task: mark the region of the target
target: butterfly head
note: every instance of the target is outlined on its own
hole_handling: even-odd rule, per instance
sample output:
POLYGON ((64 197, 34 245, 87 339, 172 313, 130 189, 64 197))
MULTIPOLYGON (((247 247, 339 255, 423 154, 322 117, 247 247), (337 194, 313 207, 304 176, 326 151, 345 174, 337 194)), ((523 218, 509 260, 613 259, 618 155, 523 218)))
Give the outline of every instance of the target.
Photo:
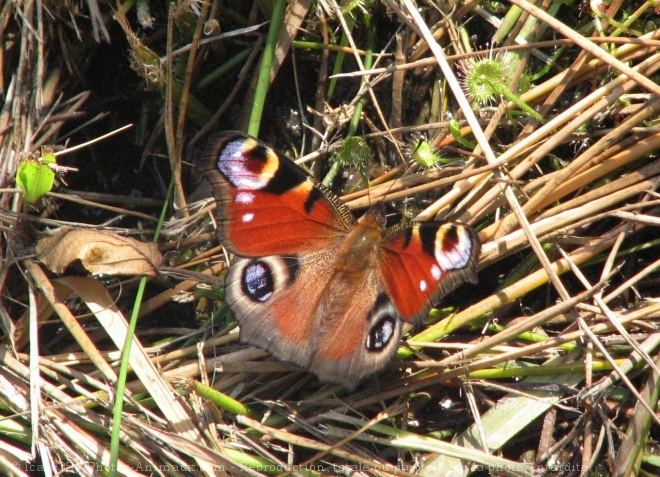
POLYGON ((358 219, 358 223, 365 227, 372 227, 381 229, 381 230, 385 228, 387 223, 384 206, 381 203, 372 207, 364 214, 358 219))

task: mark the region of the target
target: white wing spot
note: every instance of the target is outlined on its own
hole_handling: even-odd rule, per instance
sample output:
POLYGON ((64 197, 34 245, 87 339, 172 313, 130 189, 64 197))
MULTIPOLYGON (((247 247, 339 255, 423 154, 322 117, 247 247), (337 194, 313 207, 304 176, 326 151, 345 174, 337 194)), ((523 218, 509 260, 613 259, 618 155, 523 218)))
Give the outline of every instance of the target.
POLYGON ((458 229, 458 240, 454 247, 451 250, 443 251, 441 243, 436 243, 436 251, 435 255, 437 261, 444 270, 455 270, 463 268, 468 264, 472 250, 472 243, 468 234, 462 229, 458 229))
POLYGON ((234 199, 235 203, 244 204, 248 205, 253 203, 255 196, 255 195, 250 192, 239 192, 234 199))
POLYGON ((434 279, 438 281, 440 280, 442 273, 441 269, 436 265, 434 263, 431 267, 431 274, 434 279))
POLYGON ((425 280, 421 280, 419 286, 420 290, 423 292, 425 292, 427 289, 427 284, 425 280))
POLYGON ((243 176, 237 173, 233 176, 228 177, 230 181, 236 188, 243 189, 254 190, 258 190, 266 186, 267 182, 259 178, 259 176, 252 174, 243 176))
POLYGON ((254 214, 252 213, 247 213, 242 216, 242 221, 247 223, 248 222, 252 221, 254 217, 254 214))

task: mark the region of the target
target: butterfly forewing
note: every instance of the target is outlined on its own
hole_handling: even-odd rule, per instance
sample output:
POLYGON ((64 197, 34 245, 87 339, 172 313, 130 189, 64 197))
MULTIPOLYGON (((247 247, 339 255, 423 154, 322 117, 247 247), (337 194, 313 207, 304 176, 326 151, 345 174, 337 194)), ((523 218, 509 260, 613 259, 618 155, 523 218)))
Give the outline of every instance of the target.
POLYGON ((260 142, 239 133, 222 133, 213 136, 209 141, 199 168, 213 187, 213 192, 218 204, 215 216, 218 223, 218 235, 227 249, 234 253, 245 256, 260 256, 276 254, 289 254, 335 246, 335 240, 353 227, 354 219, 350 212, 341 202, 332 202, 336 198, 323 188, 294 163, 260 142))
POLYGON ((410 320, 426 311, 433 305, 435 300, 448 293, 463 282, 476 282, 476 268, 480 251, 480 243, 477 235, 471 228, 461 224, 445 222, 425 222, 415 224, 411 227, 400 230, 387 239, 383 245, 383 259, 380 266, 385 286, 403 319, 410 320))

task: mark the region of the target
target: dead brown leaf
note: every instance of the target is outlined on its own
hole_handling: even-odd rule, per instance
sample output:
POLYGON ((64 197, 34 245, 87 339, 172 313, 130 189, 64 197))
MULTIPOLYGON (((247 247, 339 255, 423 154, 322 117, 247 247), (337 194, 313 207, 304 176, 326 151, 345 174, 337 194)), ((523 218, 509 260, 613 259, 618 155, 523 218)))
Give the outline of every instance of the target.
POLYGON ((131 238, 97 230, 77 229, 63 229, 52 236, 44 238, 37 243, 36 250, 38 260, 55 273, 62 274, 74 261, 79 260, 85 268, 93 275, 105 274, 112 275, 142 275, 155 276, 162 261, 162 257, 156 243, 144 243, 131 238))

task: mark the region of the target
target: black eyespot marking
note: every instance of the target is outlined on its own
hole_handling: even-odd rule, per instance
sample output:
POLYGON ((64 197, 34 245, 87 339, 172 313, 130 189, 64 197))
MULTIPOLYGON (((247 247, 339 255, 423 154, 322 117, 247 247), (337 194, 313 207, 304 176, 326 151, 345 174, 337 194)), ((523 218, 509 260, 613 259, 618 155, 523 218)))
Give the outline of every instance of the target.
POLYGON ((388 314, 376 323, 371 329, 365 343, 367 351, 378 352, 385 348, 392 338, 395 332, 396 322, 395 317, 388 314))
POLYGON ((274 285, 273 273, 270 267, 266 262, 259 260, 254 260, 244 267, 241 278, 241 287, 244 294, 253 301, 260 302, 265 302, 272 296, 275 290, 274 285))
MULTIPOLYGON (((248 155, 253 159, 260 162, 264 163, 264 164, 268 162, 269 158, 268 149, 259 144, 255 146, 248 151, 248 155)), ((238 140, 237 143, 242 144, 238 140)))
POLYGON ((397 333, 398 319, 398 313, 386 293, 380 293, 377 297, 373 306, 368 316, 369 323, 376 322, 371 328, 365 342, 365 346, 368 351, 377 352, 383 350, 397 333))
POLYGON ((446 231, 443 240, 443 250, 447 251, 454 250, 458 247, 459 241, 458 227, 453 223, 446 231))

